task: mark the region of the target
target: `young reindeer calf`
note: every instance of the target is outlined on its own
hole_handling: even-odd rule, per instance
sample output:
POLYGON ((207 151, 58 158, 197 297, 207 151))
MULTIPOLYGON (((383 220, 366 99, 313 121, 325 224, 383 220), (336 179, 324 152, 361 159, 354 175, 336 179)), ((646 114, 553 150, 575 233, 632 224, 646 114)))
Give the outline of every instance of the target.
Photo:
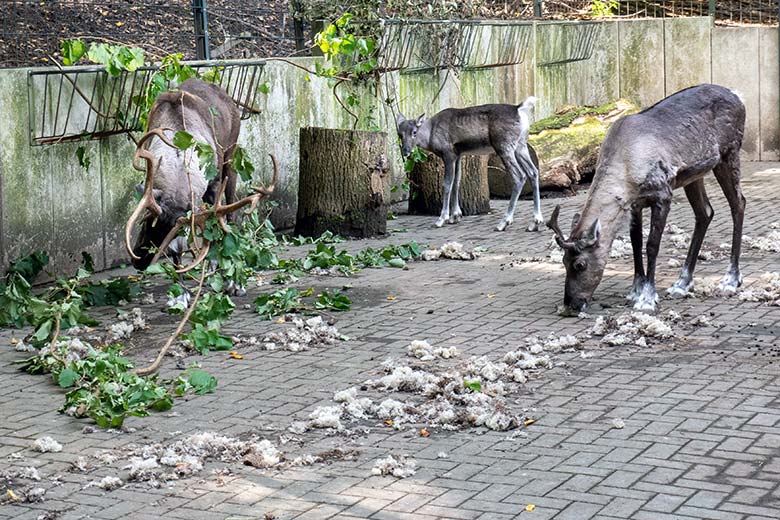
POLYGON ((397 130, 402 146, 402 155, 407 158, 417 146, 435 154, 443 160, 445 167, 441 215, 434 225, 441 227, 445 222, 456 223, 462 218, 458 197, 461 174, 461 155, 483 155, 495 152, 502 160, 513 181, 513 190, 506 213, 495 229, 502 232, 512 222, 516 203, 526 179, 530 177, 533 187, 534 215, 533 222, 528 226, 527 231, 538 231, 543 220, 540 207, 539 186, 539 173, 528 152, 527 143, 530 124, 527 112, 534 106, 537 98, 529 97, 520 105, 500 104, 490 104, 459 109, 449 108, 441 111, 428 119, 422 115, 416 119, 409 120, 399 113, 397 120, 397 130))

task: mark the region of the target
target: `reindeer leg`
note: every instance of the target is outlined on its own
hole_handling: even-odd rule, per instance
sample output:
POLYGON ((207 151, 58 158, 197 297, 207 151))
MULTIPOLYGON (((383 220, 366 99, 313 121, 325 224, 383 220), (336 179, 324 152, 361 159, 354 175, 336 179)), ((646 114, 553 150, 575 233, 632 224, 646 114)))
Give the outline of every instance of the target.
POLYGON ((455 170, 453 188, 451 196, 452 198, 452 212, 449 221, 450 224, 454 224, 461 221, 462 217, 462 212, 459 203, 459 191, 462 169, 461 156, 458 156, 455 163, 455 170))
POLYGON ((714 215, 714 211, 707 196, 703 178, 684 187, 685 192, 695 214, 695 226, 686 259, 678 279, 666 292, 673 297, 681 297, 688 296, 693 286, 693 276, 699 252, 709 225, 714 215))
POLYGON ((496 227, 496 231, 504 231, 513 221, 513 216, 518 199, 525 181, 525 175, 516 158, 514 152, 503 152, 500 156, 505 166, 506 171, 511 175, 513 182, 513 187, 506 213, 503 219, 496 227))
POLYGON ((644 258, 642 247, 643 243, 643 238, 642 234, 643 230, 642 224, 643 218, 643 207, 636 207, 632 209, 630 225, 630 238, 632 247, 634 263, 634 277, 631 291, 626 295, 626 299, 633 302, 637 301, 641 293, 642 287, 645 281, 644 258))
POLYGON ((735 150, 725 155, 722 162, 715 167, 713 171, 728 201, 731 210, 733 222, 733 230, 730 265, 729 270, 722 280, 720 286, 721 293, 735 293, 737 289, 742 283, 742 278, 739 267, 739 261, 741 252, 742 230, 745 207, 745 199, 742 193, 740 183, 740 168, 739 151, 735 150))
POLYGON ((533 222, 527 227, 526 231, 541 231, 543 220, 540 204, 539 179, 539 171, 530 156, 527 145, 523 144, 516 149, 515 156, 519 164, 530 179, 532 184, 533 194, 533 222))
POLYGON ((450 201, 454 180, 455 163, 457 162, 457 155, 452 154, 450 155, 445 155, 443 158, 445 170, 444 175, 442 203, 442 211, 440 217, 435 223, 435 227, 442 227, 447 220, 449 220, 450 214, 450 201))
POLYGON ((660 247, 660 242, 670 208, 671 202, 671 191, 668 196, 654 202, 651 206, 651 226, 646 248, 647 256, 647 274, 640 293, 634 305, 634 309, 645 311, 655 311, 659 298, 656 291, 655 282, 655 276, 656 262, 660 247))

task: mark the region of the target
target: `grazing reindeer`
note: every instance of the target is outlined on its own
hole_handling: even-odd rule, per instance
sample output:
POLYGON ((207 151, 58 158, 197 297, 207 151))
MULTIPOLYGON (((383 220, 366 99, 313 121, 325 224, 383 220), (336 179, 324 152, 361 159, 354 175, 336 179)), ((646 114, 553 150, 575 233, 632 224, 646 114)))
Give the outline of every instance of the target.
MULTIPOLYGON (((145 171, 138 159, 146 160, 146 183, 138 189, 144 194, 125 227, 125 244, 136 269, 144 269, 160 256, 151 249, 161 247, 164 239, 174 227, 178 219, 202 201, 214 204, 223 192, 229 205, 235 199, 236 175, 230 164, 240 130, 240 114, 233 100, 220 87, 192 77, 183 82, 177 90, 160 94, 149 112, 147 126, 149 130, 139 139, 133 162, 135 169, 145 171), (182 151, 170 142, 176 131, 188 131, 196 141, 209 144, 214 152, 218 176, 209 182, 200 168, 197 155, 192 148, 182 151), (149 210, 143 219, 135 246, 131 246, 132 228, 145 210, 149 210)), ((184 247, 178 239, 172 247, 160 252, 170 254, 176 264, 180 262, 184 247)))
POLYGON ((527 141, 530 124, 527 113, 534 105, 537 98, 529 97, 521 105, 493 104, 460 109, 448 108, 427 119, 423 115, 416 119, 407 120, 400 112, 397 119, 397 130, 402 146, 402 153, 406 159, 416 145, 433 153, 443 160, 445 168, 441 215, 434 225, 441 227, 445 222, 456 223, 463 217, 458 198, 461 173, 461 156, 465 154, 487 154, 495 152, 502 160, 514 183, 512 194, 506 213, 495 229, 502 232, 512 222, 516 203, 526 178, 530 177, 533 187, 534 209, 534 221, 526 230, 537 232, 542 221, 539 192, 539 172, 528 152, 527 141))
POLYGON ((547 225, 554 231, 557 242, 563 248, 566 273, 564 304, 569 310, 577 312, 585 309, 602 277, 612 243, 626 216, 630 213, 630 235, 634 258, 634 282, 628 297, 638 310, 654 310, 658 299, 655 284, 656 260, 674 189, 682 186, 695 214, 695 226, 686 260, 679 278, 668 291, 673 296, 687 295, 693 286, 693 275, 702 241, 714 213, 706 194, 703 177, 712 170, 730 206, 733 222, 730 268, 720 284, 721 291, 733 293, 742 282, 739 267, 745 200, 741 192, 739 153, 744 133, 745 107, 738 95, 728 89, 714 85, 699 85, 676 93, 640 113, 623 117, 611 126, 602 145, 594 179, 581 216, 575 215, 570 236, 565 238, 557 222, 559 207, 555 209, 547 225), (642 251, 642 210, 647 207, 651 208, 651 224, 647 244, 647 269, 645 273, 642 251))

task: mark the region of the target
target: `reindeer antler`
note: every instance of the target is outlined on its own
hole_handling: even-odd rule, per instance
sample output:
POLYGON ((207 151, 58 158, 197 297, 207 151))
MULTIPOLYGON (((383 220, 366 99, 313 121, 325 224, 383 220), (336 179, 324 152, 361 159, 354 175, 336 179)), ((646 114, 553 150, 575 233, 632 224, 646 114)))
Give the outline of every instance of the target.
POLYGON ((146 171, 146 177, 143 194, 137 206, 129 218, 125 228, 125 243, 129 255, 136 260, 140 258, 132 251, 131 239, 132 229, 136 222, 141 216, 144 210, 148 209, 158 217, 162 214, 162 210, 154 198, 153 192, 154 178, 156 171, 159 167, 160 161, 149 151, 143 147, 146 141, 155 136, 159 138, 168 146, 175 148, 175 146, 167 137, 164 132, 173 130, 169 128, 155 128, 146 132, 138 141, 132 164, 135 169, 139 171, 146 171), (145 169, 139 162, 139 159, 144 159, 146 163, 145 169))
POLYGON ((555 234, 556 241, 561 248, 566 249, 573 249, 575 246, 575 244, 567 240, 563 234, 559 226, 558 222, 558 218, 560 211, 560 205, 556 205, 556 206, 551 215, 549 220, 546 222, 546 226, 552 230, 555 234))
MULTIPOLYGON (((272 194, 278 181, 278 168, 276 159, 273 154, 269 154, 273 165, 273 176, 272 183, 267 187, 252 187, 253 194, 231 204, 222 205, 221 201, 225 190, 226 182, 222 180, 215 204, 209 209, 196 214, 190 217, 184 216, 179 218, 174 226, 159 246, 157 252, 150 263, 156 263, 170 244, 176 237, 182 228, 190 224, 202 230, 210 217, 216 216, 224 230, 230 232, 224 220, 226 216, 249 204, 250 206, 247 214, 252 212, 259 201, 272 194)), ((198 254, 191 264, 176 271, 178 273, 185 273, 197 267, 206 257, 210 248, 210 242, 204 238, 198 254)), ((192 240, 197 239, 192 236, 192 240)))

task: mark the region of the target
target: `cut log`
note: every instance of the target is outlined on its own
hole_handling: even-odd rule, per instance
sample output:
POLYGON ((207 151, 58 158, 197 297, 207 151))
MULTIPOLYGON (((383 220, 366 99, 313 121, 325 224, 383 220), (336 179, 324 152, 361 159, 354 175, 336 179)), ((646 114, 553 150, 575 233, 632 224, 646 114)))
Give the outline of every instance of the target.
MULTIPOLYGON (((490 154, 488 164, 488 177, 490 196, 495 198, 506 199, 510 199, 513 187, 513 182, 510 175, 507 174, 502 160, 495 154, 490 154)), ((530 143, 528 147, 531 158, 534 164, 539 168, 539 160, 536 151, 530 143)), ((527 193, 531 191, 531 187, 530 183, 526 183, 523 188, 522 193, 527 193)))
MULTIPOLYGON (((533 123, 530 130, 529 143, 535 150, 539 159, 540 189, 565 189, 574 184, 590 181, 594 173, 600 146, 610 125, 619 118, 637 111, 636 106, 623 99, 597 107, 578 107, 568 106, 559 110, 556 114, 533 123)), ((509 198, 511 194, 511 183, 499 157, 491 156, 489 174, 491 195, 498 198, 509 198)), ((531 182, 526 182, 522 194, 531 193, 531 182)))
MULTIPOLYGON (((409 174, 410 184, 409 214, 440 215, 442 208, 442 204, 444 169, 443 161, 436 155, 428 153, 428 161, 416 164, 414 170, 409 174)), ((464 216, 483 214, 490 212, 490 196, 488 182, 488 156, 463 156, 461 160, 461 167, 462 173, 459 194, 459 203, 464 216)))
POLYGON ((306 236, 318 236, 326 230, 350 237, 367 237, 385 233, 389 200, 390 168, 386 153, 387 147, 387 134, 383 132, 354 131, 308 127, 300 129, 300 160, 297 215, 295 233, 306 236))

